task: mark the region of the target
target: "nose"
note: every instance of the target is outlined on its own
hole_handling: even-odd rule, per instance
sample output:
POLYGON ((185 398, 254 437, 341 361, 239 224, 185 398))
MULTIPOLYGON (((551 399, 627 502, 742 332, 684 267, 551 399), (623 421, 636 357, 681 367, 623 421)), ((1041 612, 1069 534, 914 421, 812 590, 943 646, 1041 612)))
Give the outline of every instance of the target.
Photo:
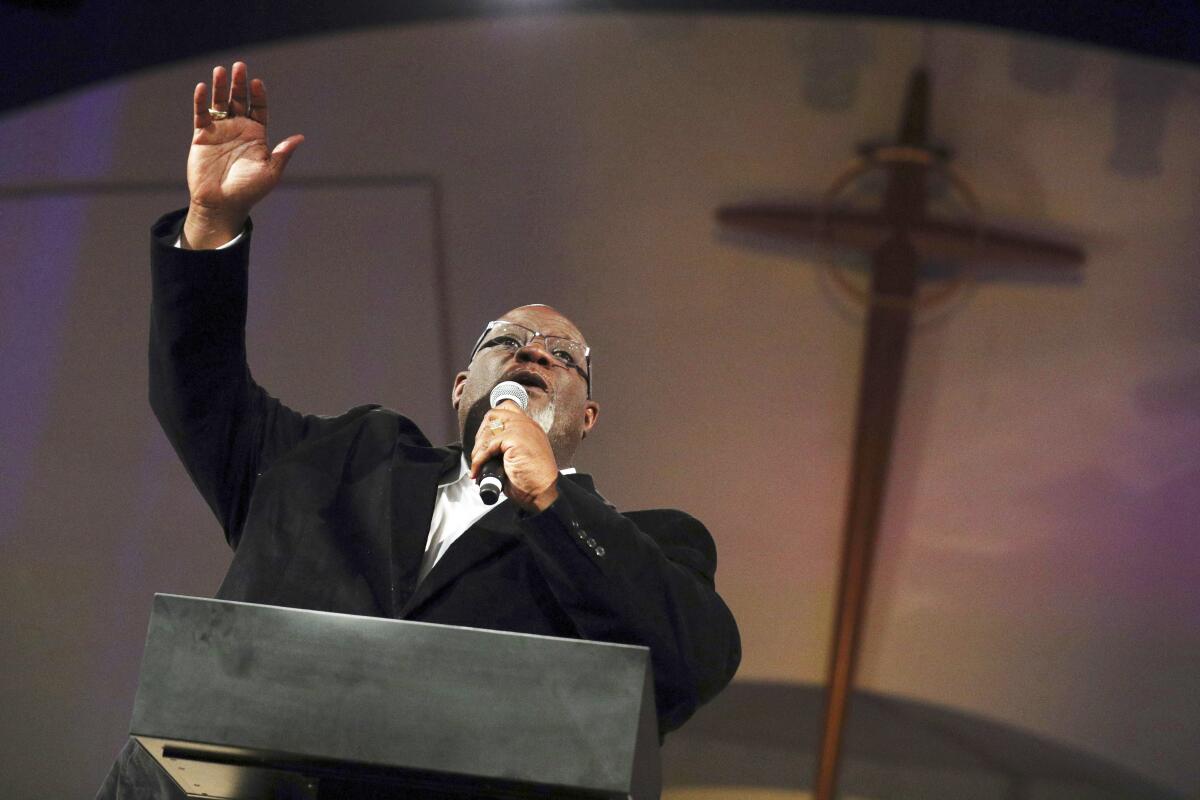
POLYGON ((535 363, 547 367, 552 366, 552 361, 550 356, 544 345, 544 340, 539 343, 539 338, 535 338, 518 350, 515 357, 517 361, 527 363, 535 363))

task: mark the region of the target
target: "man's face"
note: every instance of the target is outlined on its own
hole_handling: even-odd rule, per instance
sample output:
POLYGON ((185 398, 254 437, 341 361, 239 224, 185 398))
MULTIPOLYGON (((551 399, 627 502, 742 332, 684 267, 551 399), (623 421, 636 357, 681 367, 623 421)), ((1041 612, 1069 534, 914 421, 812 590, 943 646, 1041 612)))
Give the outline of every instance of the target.
MULTIPOLYGON (((575 450, 583 437, 594 426, 598 413, 598 404, 587 398, 587 382, 578 370, 563 366, 548 352, 543 338, 535 338, 525 346, 515 350, 503 347, 488 347, 489 335, 466 369, 455 377, 452 397, 465 447, 470 447, 482 416, 490 406, 489 398, 492 388, 501 381, 513 380, 524 385, 529 394, 528 414, 546 428, 560 469, 572 463, 575 450)), ((583 335, 565 316, 546 306, 522 306, 499 317, 546 335, 567 338, 586 345, 583 335)))

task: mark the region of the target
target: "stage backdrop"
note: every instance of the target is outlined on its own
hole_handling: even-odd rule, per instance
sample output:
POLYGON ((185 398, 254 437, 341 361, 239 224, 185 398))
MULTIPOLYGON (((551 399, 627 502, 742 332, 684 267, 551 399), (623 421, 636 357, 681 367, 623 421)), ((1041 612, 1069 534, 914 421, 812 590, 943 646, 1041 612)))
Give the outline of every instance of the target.
POLYGON ((619 507, 683 507, 710 525, 720 550, 718 586, 739 619, 745 646, 740 682, 807 684, 824 679, 863 323, 861 311, 830 287, 821 254, 721 236, 712 211, 734 200, 817 196, 862 141, 892 137, 908 72, 924 58, 934 79, 933 135, 951 144, 990 217, 1077 240, 1090 254, 1079 282, 982 276, 946 309, 923 318, 913 344, 860 674, 865 687, 1006 723, 1134 770, 1177 792, 1200 792, 1200 539, 1200 226, 1200 72, 1091 48, 959 27, 797 17, 624 15, 508 17, 367 30, 213 54, 56 97, 0 117, 0 596, 0 768, 9 798, 80 797, 95 789, 126 734, 152 592, 211 595, 229 559, 220 531, 157 428, 145 400, 148 226, 161 213, 183 205, 191 87, 217 64, 243 58, 270 86, 274 137, 304 132, 286 184, 257 211, 249 345, 255 376, 295 407, 324 414, 375 401, 404 410, 438 440, 450 440, 449 385, 484 322, 517 303, 548 302, 574 317, 592 341, 601 420, 579 463, 619 507))

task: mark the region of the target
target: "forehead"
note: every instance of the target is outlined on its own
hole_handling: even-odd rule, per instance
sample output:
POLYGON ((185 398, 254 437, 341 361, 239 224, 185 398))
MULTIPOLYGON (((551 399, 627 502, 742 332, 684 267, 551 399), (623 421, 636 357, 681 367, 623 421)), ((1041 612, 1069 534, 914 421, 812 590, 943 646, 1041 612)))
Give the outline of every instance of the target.
POLYGON ((587 344, 582 333, 565 315, 548 306, 533 305, 515 308, 504 314, 499 319, 518 323, 541 333, 569 338, 587 344))

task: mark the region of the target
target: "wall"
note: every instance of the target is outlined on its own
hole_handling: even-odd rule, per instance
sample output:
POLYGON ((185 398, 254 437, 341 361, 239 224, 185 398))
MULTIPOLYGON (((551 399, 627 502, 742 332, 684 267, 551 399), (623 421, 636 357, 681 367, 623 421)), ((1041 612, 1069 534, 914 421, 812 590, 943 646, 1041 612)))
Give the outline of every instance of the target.
POLYGON ((1200 737, 1200 547, 1193 532, 1200 509, 1200 280, 1197 276, 1198 72, 1088 48, 962 28, 797 17, 611 16, 457 21, 307 39, 180 63, 51 100, 0 119, 2 265, 0 598, 5 606, 2 703, 17 710, 0 729, 0 773, 29 772, 12 796, 76 795, 98 783, 126 728, 151 592, 212 594, 228 560, 219 530, 155 427, 144 399, 145 231, 156 215, 183 204, 190 89, 216 63, 242 58, 269 84, 274 135, 307 134, 289 175, 330 177, 332 184, 283 190, 258 212, 250 348, 258 377, 296 407, 330 414, 364 401, 406 409, 438 438, 449 438, 447 361, 463 360, 482 323, 519 302, 549 302, 574 317, 592 341, 601 421, 579 464, 620 507, 682 506, 709 524, 720 548, 719 588, 739 618, 746 652, 739 680, 819 682, 824 676, 863 315, 831 288, 819 253, 734 239, 716 230, 712 210, 734 200, 817 196, 862 141, 893 136, 907 73, 924 57, 934 77, 934 135, 950 144, 993 220, 1083 243, 1090 255, 1081 281, 1048 281, 1028 271, 981 273, 949 308, 925 316, 914 338, 861 673, 863 686, 988 716, 1108 758, 1183 792, 1200 791, 1194 744, 1200 737), (52 751, 76 767, 50 773, 52 751), (300 347, 320 341, 314 360, 297 358, 300 347))

